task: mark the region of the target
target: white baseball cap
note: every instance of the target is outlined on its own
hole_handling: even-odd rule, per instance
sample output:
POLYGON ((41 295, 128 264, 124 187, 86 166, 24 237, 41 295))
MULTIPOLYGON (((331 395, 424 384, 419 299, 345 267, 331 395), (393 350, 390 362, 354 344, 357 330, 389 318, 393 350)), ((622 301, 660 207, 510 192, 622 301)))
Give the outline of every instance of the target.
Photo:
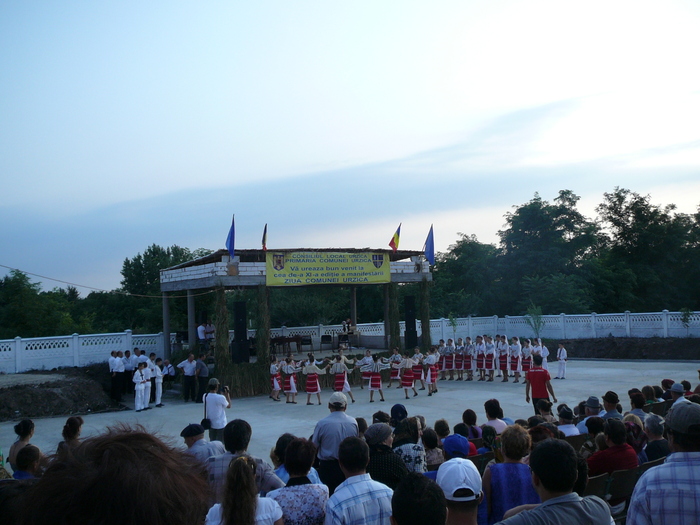
POLYGON ((459 458, 454 458, 441 464, 438 470, 436 481, 443 491, 447 500, 456 501, 472 501, 478 499, 482 490, 482 484, 481 477, 476 467, 473 462, 467 459, 459 458), (454 493, 461 489, 467 489, 473 493, 467 496, 455 497, 454 493))
POLYGON ((339 405, 345 407, 347 406, 347 397, 341 392, 335 392, 330 396, 329 403, 331 405, 339 405))

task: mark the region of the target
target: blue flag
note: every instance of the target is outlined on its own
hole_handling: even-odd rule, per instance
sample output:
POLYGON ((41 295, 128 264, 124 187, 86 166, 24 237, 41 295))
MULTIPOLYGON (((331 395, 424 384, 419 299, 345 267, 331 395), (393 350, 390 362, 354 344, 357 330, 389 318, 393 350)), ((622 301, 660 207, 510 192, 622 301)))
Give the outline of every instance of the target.
POLYGON ((425 243, 424 249, 424 253, 426 258, 431 265, 435 265, 435 256, 434 243, 433 228, 432 224, 425 243))
POLYGON ((235 213, 232 218, 232 222, 228 236, 226 242, 226 247, 228 250, 231 258, 233 259, 234 255, 235 235, 235 213))

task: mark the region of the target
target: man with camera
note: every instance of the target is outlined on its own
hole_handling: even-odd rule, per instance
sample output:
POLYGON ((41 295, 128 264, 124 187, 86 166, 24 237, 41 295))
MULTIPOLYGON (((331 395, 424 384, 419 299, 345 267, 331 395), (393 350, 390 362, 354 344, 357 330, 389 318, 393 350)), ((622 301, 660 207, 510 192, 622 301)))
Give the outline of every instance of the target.
POLYGON ((223 441, 224 428, 227 423, 227 419, 225 410, 231 407, 230 391, 228 386, 223 386, 223 395, 218 393, 220 384, 217 378, 210 378, 208 385, 208 391, 204 397, 206 418, 211 421, 211 426, 209 429, 209 441, 223 441))

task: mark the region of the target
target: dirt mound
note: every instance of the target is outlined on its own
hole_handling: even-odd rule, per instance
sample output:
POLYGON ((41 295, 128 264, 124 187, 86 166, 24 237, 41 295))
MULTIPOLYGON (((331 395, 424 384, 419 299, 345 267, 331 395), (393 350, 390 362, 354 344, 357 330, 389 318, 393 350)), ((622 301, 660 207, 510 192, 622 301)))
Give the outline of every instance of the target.
MULTIPOLYGON (((700 339, 696 338, 622 338, 608 337, 606 338, 566 340, 562 341, 567 349, 569 358, 618 359, 643 359, 666 360, 700 360, 700 339)), ((551 355, 550 360, 556 357, 556 341, 548 345, 551 355)))

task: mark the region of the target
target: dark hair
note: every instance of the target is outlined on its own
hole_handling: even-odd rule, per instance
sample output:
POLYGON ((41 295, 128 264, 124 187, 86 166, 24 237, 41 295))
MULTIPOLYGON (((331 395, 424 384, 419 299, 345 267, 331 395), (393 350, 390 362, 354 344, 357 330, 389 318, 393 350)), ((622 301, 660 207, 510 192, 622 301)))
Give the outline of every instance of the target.
POLYGON ((628 391, 628 396, 631 398, 633 394, 638 393, 642 393, 640 392, 642 391, 637 388, 633 388, 629 390, 628 391))
POLYGON ((664 393, 662 388, 658 385, 653 385, 654 393, 655 398, 659 399, 662 398, 663 394, 664 393))
POLYGON ((224 429, 224 443, 226 450, 233 453, 247 450, 252 434, 252 429, 249 423, 244 420, 236 419, 227 424, 224 429))
POLYGON ((534 355, 532 359, 533 359, 533 363, 537 366, 541 366, 543 362, 543 359, 541 355, 534 355))
POLYGON ((438 448, 439 444, 438 436, 434 429, 428 428, 422 433, 422 441, 426 449, 433 449, 438 448))
POLYGON ((368 427, 367 421, 363 418, 359 417, 355 418, 358 426, 358 431, 360 434, 364 434, 368 427))
POLYGON ((353 473, 365 470, 369 462, 369 447, 365 441, 357 437, 348 437, 343 440, 339 446, 338 455, 339 463, 349 472, 353 473))
POLYGON ((603 432, 605 424, 605 420, 603 418, 596 416, 590 416, 584 423, 590 435, 594 436, 601 432, 603 432))
POLYGON ((437 434, 441 439, 450 435, 450 430, 449 423, 444 419, 440 419, 436 421, 435 420, 434 429, 437 434))
POLYGON ((604 427, 604 434, 616 445, 622 445, 626 440, 626 429, 624 424, 622 421, 615 419, 606 419, 604 427))
POLYGON ((657 396, 655 395, 654 388, 650 385, 645 385, 642 389, 642 393, 644 396, 645 400, 653 402, 657 402, 656 401, 657 396))
POLYGON ((378 411, 373 414, 372 418, 373 424, 376 423, 386 423, 388 424, 390 420, 390 415, 385 412, 381 411, 378 411))
POLYGON ((407 417, 400 422, 397 426, 394 433, 395 434, 394 443, 396 443, 402 440, 406 440, 417 444, 419 440, 419 424, 416 417, 407 417))
POLYGON ((27 504, 23 513, 24 523, 41 523, 45 525, 57 525, 67 523, 99 523, 105 525, 119 525, 135 523, 161 524, 168 515, 168 525, 182 525, 201 522, 209 507, 210 490, 203 464, 185 451, 170 447, 158 438, 146 432, 144 427, 121 426, 110 428, 104 434, 86 439, 77 447, 59 451, 39 482, 25 493, 27 504))
POLYGON ((544 418, 539 415, 535 415, 528 418, 527 422, 528 426, 528 428, 533 428, 545 422, 544 418))
POLYGON ((573 488, 573 492, 577 493, 580 497, 584 497, 586 495, 585 492, 588 480, 588 464, 587 460, 577 453, 577 472, 578 476, 573 488))
POLYGON ((633 393, 630 397, 632 407, 636 409, 642 408, 646 403, 645 396, 641 393, 633 393))
POLYGON ((251 456, 243 455, 235 458, 231 461, 226 476, 223 499, 221 503, 222 525, 254 525, 257 505, 257 499, 258 489, 255 476, 257 466, 255 461, 251 456))
POLYGON ((546 399, 539 399, 537 403, 537 408, 540 412, 544 411, 545 412, 551 412, 551 409, 553 404, 551 402, 546 399))
POLYGON ((33 445, 29 444, 17 451, 16 460, 17 470, 26 471, 35 463, 41 459, 42 454, 39 448, 33 445))
POLYGON ((435 482, 423 475, 412 471, 399 483, 394 492, 391 500, 392 514, 397 525, 423 525, 427 523, 438 525, 446 524, 447 514, 446 502, 443 491, 435 482))
POLYGON ((477 420, 477 416, 474 410, 470 409, 468 409, 463 412, 462 417, 462 422, 471 427, 472 426, 476 425, 477 420))
POLYGON ((488 417, 497 419, 502 417, 502 412, 500 404, 497 399, 488 399, 484 404, 484 408, 486 413, 488 417))
POLYGON ((489 425, 487 425, 482 427, 482 445, 488 448, 492 450, 497 438, 497 433, 495 428, 489 425))
POLYGON ((679 381, 683 387, 685 391, 690 391, 692 387, 690 382, 686 380, 679 381))
POLYGON ((28 419, 24 419, 14 426, 14 431, 18 436, 20 440, 22 440, 28 437, 34 429, 35 425, 32 420, 28 419))
POLYGON ((84 422, 82 416, 72 416, 67 419, 62 432, 63 437, 66 442, 75 440, 79 437, 81 428, 84 422))
POLYGON ((464 423, 459 423, 454 426, 453 433, 461 435, 468 439, 469 439, 469 427, 464 423))
POLYGON ((303 438, 296 438, 289 443, 286 452, 284 464, 288 473, 293 476, 304 476, 308 474, 315 460, 317 449, 313 442, 303 438))
POLYGON ((554 439, 546 439, 535 446, 529 457, 530 468, 539 478, 543 486, 551 492, 571 492, 578 476, 578 458, 572 446, 564 440, 554 439))
POLYGON ((528 432, 530 435, 533 446, 545 440, 550 439, 557 437, 552 431, 543 424, 539 424, 529 429, 528 432))
POLYGON ((285 433, 280 436, 277 441, 273 451, 274 454, 277 458, 280 464, 284 464, 286 459, 286 451, 289 444, 297 437, 290 433, 285 433))
POLYGON ((529 428, 528 421, 524 419, 519 419, 521 418, 517 419, 514 422, 515 425, 518 425, 526 429, 528 429, 529 428))

